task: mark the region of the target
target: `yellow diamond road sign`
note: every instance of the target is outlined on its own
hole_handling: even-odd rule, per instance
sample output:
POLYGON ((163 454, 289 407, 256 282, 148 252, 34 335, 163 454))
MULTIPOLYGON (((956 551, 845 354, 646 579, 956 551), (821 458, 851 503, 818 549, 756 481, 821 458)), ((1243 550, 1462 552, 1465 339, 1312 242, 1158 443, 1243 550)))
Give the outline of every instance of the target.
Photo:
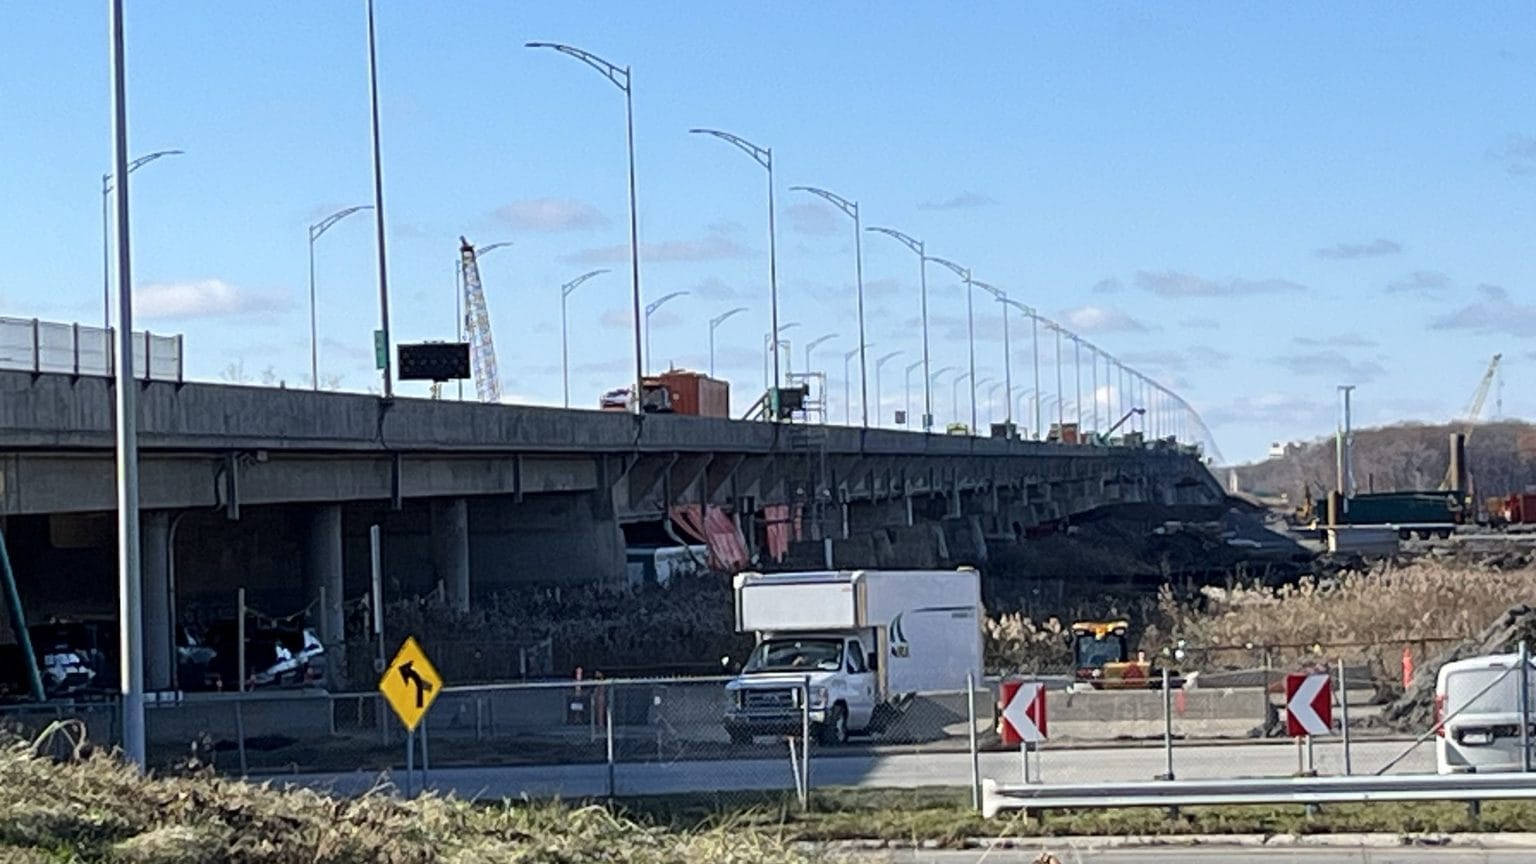
POLYGON ((441 678, 413 637, 408 637, 389 665, 379 682, 378 689, 393 709, 408 731, 414 731, 438 694, 442 685, 441 678))

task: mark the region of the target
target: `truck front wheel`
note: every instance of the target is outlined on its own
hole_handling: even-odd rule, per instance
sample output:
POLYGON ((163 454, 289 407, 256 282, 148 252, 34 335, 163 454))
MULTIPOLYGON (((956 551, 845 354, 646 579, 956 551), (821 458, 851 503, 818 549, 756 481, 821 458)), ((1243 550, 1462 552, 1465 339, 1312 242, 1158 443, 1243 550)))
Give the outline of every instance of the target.
POLYGON ((826 721, 821 725, 818 731, 818 737, 821 744, 831 746, 838 746, 846 744, 849 737, 847 708, 839 702, 831 708, 826 721))

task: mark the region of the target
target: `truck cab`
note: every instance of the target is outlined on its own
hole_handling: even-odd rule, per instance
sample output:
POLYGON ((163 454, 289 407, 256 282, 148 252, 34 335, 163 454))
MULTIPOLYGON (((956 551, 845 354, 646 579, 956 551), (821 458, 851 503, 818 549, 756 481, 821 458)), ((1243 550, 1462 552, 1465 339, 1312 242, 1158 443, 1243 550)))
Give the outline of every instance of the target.
POLYGON ((981 679, 981 602, 977 572, 965 567, 957 571, 826 571, 770 574, 746 573, 735 578, 738 631, 755 633, 755 645, 739 676, 726 685, 727 705, 722 723, 732 743, 745 744, 760 736, 799 736, 807 722, 821 744, 843 744, 851 735, 880 733, 919 693, 956 692, 981 679))

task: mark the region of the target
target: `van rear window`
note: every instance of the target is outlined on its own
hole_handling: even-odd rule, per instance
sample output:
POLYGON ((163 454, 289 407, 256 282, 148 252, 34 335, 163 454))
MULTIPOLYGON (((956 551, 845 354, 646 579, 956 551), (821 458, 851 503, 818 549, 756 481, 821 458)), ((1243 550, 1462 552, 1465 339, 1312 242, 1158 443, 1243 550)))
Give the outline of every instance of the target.
MULTIPOLYGON (((1514 713, 1519 711, 1519 683, 1518 670, 1508 670, 1501 668, 1486 668, 1453 672, 1447 676, 1445 713, 1448 717, 1451 713, 1471 714, 1514 713)), ((1536 691, 1536 681, 1532 688, 1536 691)))

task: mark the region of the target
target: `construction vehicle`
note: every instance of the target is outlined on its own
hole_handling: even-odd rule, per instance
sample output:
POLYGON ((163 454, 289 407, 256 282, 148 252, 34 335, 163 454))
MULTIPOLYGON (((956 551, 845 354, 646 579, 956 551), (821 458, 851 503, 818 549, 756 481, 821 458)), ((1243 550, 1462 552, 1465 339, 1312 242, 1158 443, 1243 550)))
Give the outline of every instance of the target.
MULTIPOLYGON (((1492 358, 1471 399, 1464 415, 1462 434, 1464 443, 1469 442, 1481 415, 1482 409, 1499 369, 1502 355, 1495 353, 1492 358)), ((1457 479, 1454 475, 1454 459, 1452 464, 1448 465, 1447 472, 1439 487, 1440 490, 1469 491, 1464 489, 1457 489, 1457 479)))
MULTIPOLYGON (((474 246, 461 236, 459 268, 464 297, 464 319, 462 326, 470 344, 472 370, 478 400, 485 403, 500 403, 501 395, 494 344, 474 246)), ((434 397, 440 396, 440 387, 434 397)))
POLYGON ((1112 435, 1132 417, 1145 414, 1145 408, 1134 407, 1129 410, 1115 423, 1107 430, 1097 435, 1097 443, 1102 445, 1110 443, 1112 435))
MULTIPOLYGON (((641 409, 643 413, 668 413, 723 418, 729 418, 729 386, 727 382, 699 373, 676 369, 672 369, 657 376, 647 376, 642 379, 643 394, 641 409)), ((633 407, 630 388, 618 388, 604 393, 598 405, 603 411, 630 411, 633 407)))
POLYGON ((1151 687, 1161 687, 1162 670, 1139 652, 1133 660, 1130 653, 1129 622, 1121 618, 1101 621, 1077 621, 1070 627, 1074 665, 1074 677, 1080 683, 1089 685, 1094 689, 1141 689, 1151 687))

